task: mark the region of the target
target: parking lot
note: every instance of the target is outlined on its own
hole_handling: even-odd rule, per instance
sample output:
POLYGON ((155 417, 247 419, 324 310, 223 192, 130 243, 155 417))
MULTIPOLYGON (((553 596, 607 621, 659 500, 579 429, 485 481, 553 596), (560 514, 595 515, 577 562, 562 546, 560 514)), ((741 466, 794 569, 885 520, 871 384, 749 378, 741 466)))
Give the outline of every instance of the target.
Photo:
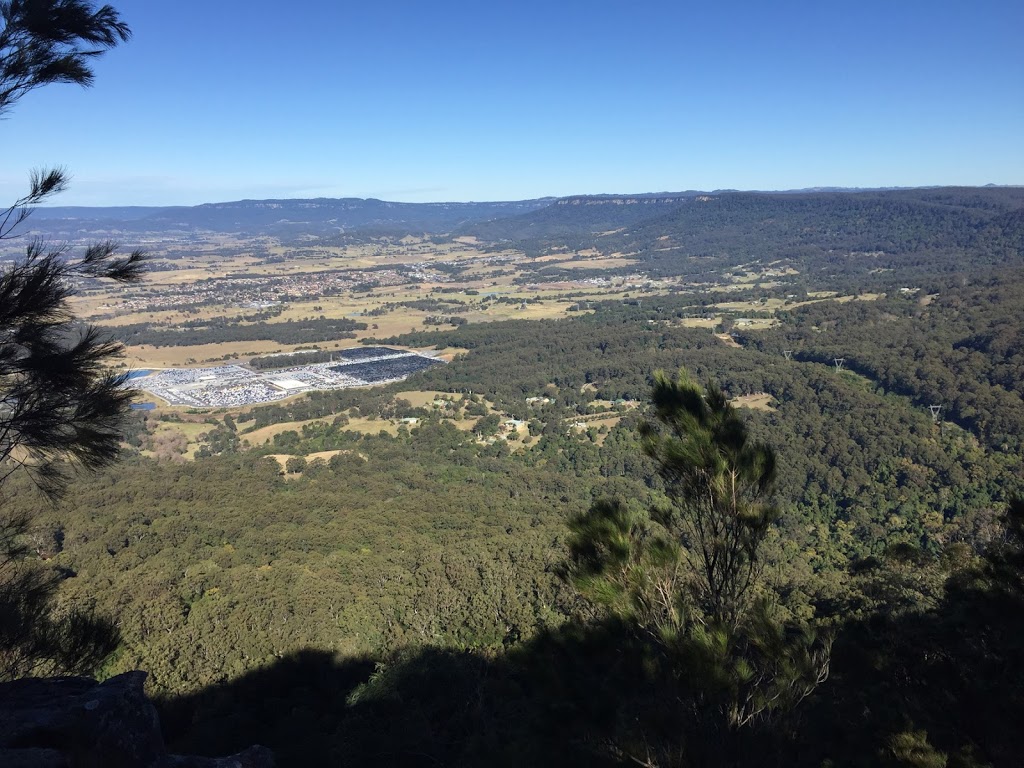
POLYGON ((306 391, 359 387, 400 381, 419 371, 445 362, 425 355, 379 347, 342 350, 334 361, 272 370, 255 371, 239 365, 229 365, 207 368, 165 370, 136 380, 137 386, 175 406, 212 407, 233 407, 275 401, 306 391))

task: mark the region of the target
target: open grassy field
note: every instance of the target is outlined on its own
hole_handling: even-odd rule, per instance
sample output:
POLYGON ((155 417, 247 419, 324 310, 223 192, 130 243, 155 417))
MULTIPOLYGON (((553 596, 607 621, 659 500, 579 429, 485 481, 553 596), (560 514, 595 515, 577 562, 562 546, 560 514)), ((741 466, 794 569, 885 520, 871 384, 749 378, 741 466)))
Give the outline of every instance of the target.
POLYGON ((680 326, 691 328, 713 328, 721 322, 721 319, 718 315, 710 318, 683 318, 676 321, 680 326))
POLYGON ((270 425, 248 432, 241 433, 240 438, 251 446, 255 447, 263 445, 271 441, 278 434, 288 431, 301 432, 303 426, 308 424, 329 423, 329 419, 316 418, 302 421, 284 422, 270 425))
POLYGON ((457 355, 462 354, 468 351, 467 349, 458 347, 445 347, 445 348, 438 350, 434 353, 436 357, 449 361, 453 360, 457 355))
POLYGON ((833 301, 837 303, 847 303, 853 301, 873 301, 885 297, 885 293, 867 293, 856 295, 839 295, 834 292, 814 292, 807 295, 810 296, 817 294, 829 294, 810 299, 804 301, 788 303, 787 308, 795 308, 826 301, 833 301))
POLYGON ((761 392, 741 396, 734 398, 731 402, 733 406, 748 408, 755 410, 768 411, 776 411, 774 406, 775 400, 773 396, 766 393, 761 392))
POLYGON ((390 420, 360 417, 358 418, 352 418, 347 426, 340 428, 344 431, 357 432, 368 434, 377 434, 383 431, 389 434, 394 435, 398 433, 399 425, 396 421, 390 420))
MULTIPOLYGON (((299 345, 285 345, 271 341, 247 341, 187 346, 165 347, 154 347, 147 345, 125 347, 123 361, 131 368, 172 368, 200 366, 226 360, 234 362, 247 362, 251 357, 262 354, 291 351, 299 345)), ((352 345, 352 340, 346 340, 345 346, 352 345)))
POLYGON ((639 263, 637 259, 621 258, 589 258, 569 261, 553 262, 547 266, 565 269, 607 269, 624 267, 634 265, 639 263))
POLYGON ((430 408, 434 400, 439 399, 445 399, 452 400, 457 403, 463 399, 461 395, 456 395, 446 392, 424 390, 424 391, 410 390, 397 393, 396 398, 406 400, 414 407, 423 407, 430 408))
POLYGON ((714 305, 718 309, 724 311, 737 313, 750 312, 758 312, 775 311, 788 305, 785 300, 774 298, 756 301, 724 302, 714 305))
MULTIPOLYGON (((339 449, 312 453, 301 457, 310 462, 317 460, 329 461, 333 456, 345 453, 351 453, 351 451, 339 449)), ((277 461, 282 470, 285 470, 286 466, 288 460, 296 457, 290 454, 270 454, 267 456, 277 461)), ((287 478, 291 479, 300 477, 302 473, 288 473, 287 478)))

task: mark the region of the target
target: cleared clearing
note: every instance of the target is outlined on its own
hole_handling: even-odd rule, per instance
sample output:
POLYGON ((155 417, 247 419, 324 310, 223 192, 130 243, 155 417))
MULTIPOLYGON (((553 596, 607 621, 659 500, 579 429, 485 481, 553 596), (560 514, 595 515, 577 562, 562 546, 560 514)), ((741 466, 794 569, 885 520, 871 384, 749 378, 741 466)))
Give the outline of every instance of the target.
POLYGON ((277 435, 287 431, 295 431, 301 433, 302 427, 309 424, 315 424, 319 423, 326 424, 330 423, 330 420, 320 418, 308 419, 310 420, 286 422, 269 425, 240 435, 241 440, 248 442, 251 446, 260 446, 270 441, 277 435))
POLYGON ((637 259, 617 258, 592 258, 588 259, 579 259, 570 261, 554 262, 548 266, 566 269, 590 269, 617 268, 634 265, 639 263, 637 259))
POLYGON ((459 347, 446 347, 436 352, 435 356, 450 362, 459 354, 463 354, 469 351, 468 349, 459 347))
POLYGON ((763 411, 772 412, 776 410, 774 397, 770 394, 761 392, 740 396, 731 400, 732 404, 737 407, 743 407, 763 411))
POLYGON ((358 432, 366 434, 376 434, 383 431, 393 435, 398 434, 398 424, 390 420, 374 419, 361 417, 350 419, 349 424, 343 427, 339 427, 340 431, 358 432))
POLYGON ((695 328, 713 328, 721 322, 721 318, 717 316, 710 318, 682 318, 675 322, 682 327, 695 328))
MULTIPOLYGON (((344 449, 336 449, 297 456, 288 454, 270 454, 267 458, 272 458, 277 461, 282 470, 285 470, 287 461, 292 458, 304 458, 308 463, 318 459, 325 461, 329 461, 331 457, 341 454, 349 454, 354 453, 350 450, 344 449)), ((288 473, 289 478, 298 478, 303 473, 288 473)), ((361 454, 356 454, 366 462, 366 457, 361 454)))
POLYGON ((396 394, 396 399, 403 399, 408 401, 414 407, 423 407, 430 408, 435 399, 443 399, 452 400, 457 404, 463 399, 462 395, 438 391, 404 391, 396 394))
MULTIPOLYGON (((246 364, 252 356, 269 353, 292 351, 296 347, 305 345, 285 345, 271 341, 244 341, 188 346, 166 347, 153 347, 149 345, 131 346, 125 348, 123 360, 132 368, 176 368, 193 366, 228 359, 246 364)), ((348 346, 352 346, 353 340, 345 340, 348 346)))

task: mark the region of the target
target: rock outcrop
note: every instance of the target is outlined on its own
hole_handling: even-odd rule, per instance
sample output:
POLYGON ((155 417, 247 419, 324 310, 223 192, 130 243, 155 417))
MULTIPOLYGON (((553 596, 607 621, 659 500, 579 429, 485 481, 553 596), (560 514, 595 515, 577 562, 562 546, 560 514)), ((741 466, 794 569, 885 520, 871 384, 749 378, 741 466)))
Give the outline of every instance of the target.
POLYGON ((230 757, 218 758, 169 755, 164 742, 156 709, 143 692, 146 672, 124 673, 100 684, 89 678, 78 677, 26 679, 0 684, 0 766, 7 768, 274 768, 273 754, 264 747, 254 746, 230 757))

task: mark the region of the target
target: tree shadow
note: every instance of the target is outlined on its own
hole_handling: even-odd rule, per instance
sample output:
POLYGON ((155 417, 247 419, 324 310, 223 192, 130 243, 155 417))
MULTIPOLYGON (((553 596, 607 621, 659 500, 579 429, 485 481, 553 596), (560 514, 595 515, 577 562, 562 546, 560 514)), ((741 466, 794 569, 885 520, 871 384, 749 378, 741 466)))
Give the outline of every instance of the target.
POLYGON ((937 567, 947 573, 935 603, 929 608, 898 598, 904 586, 880 563, 872 563, 874 585, 882 589, 883 605, 872 613, 846 621, 834 648, 832 680, 821 688, 805 712, 794 741, 804 765, 821 765, 827 758, 832 765, 967 768, 1016 768, 1024 754, 1024 731, 1018 725, 1024 717, 1024 501, 1013 500, 1003 520, 1005 527, 979 558, 965 544, 952 544, 938 563, 914 553, 902 572, 915 584, 921 569, 937 567))
POLYGON ((327 765, 424 767, 429 766, 597 766, 622 764, 602 747, 621 716, 621 697, 615 694, 624 676, 642 674, 640 657, 633 657, 610 629, 586 630, 572 629, 549 633, 505 653, 428 648, 398 652, 382 662, 365 657, 343 658, 325 651, 306 649, 224 685, 157 701, 169 747, 179 753, 212 755, 231 754, 255 742, 273 749, 281 766, 327 765))
POLYGON ((1024 731, 1016 727, 1024 716, 1024 505, 1016 505, 1007 544, 947 580, 942 599, 932 609, 882 610, 847 620, 834 647, 831 679, 789 717, 716 742, 694 725, 699 699, 684 681, 667 676, 647 644, 616 622, 564 626, 499 652, 424 647, 395 653, 383 660, 340 657, 325 651, 304 650, 224 685, 159 702, 169 746, 178 754, 231 754, 255 742, 273 749, 282 767, 319 765, 423 767, 444 766, 609 766, 613 765, 838 767, 843 766, 1012 768, 1024 753, 1024 731))
MULTIPOLYGON (((341 658, 329 652, 307 649, 283 658, 270 666, 258 669, 228 683, 209 687, 190 695, 160 698, 156 701, 167 743, 173 752, 210 755, 232 754, 254 742, 273 748, 281 765, 300 764, 305 760, 322 761, 331 757, 342 724, 346 699, 357 686, 365 682, 373 672, 376 663, 366 658, 341 658)), ((334 764, 316 762, 308 764, 334 764)))

